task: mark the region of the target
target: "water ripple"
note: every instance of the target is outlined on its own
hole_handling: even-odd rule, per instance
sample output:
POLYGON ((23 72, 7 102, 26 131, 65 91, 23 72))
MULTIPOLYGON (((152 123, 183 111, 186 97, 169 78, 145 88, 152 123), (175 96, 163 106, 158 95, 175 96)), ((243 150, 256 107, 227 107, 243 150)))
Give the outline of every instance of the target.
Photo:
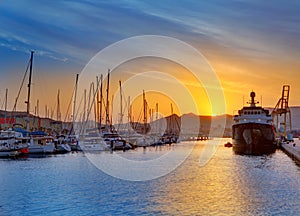
MULTIPOLYGON (((220 146, 216 154, 208 164, 202 167, 198 166, 199 157, 204 146, 204 142, 199 142, 190 156, 181 166, 166 176, 155 180, 143 182, 133 182, 120 180, 107 175, 94 167, 82 153, 71 154, 42 158, 31 158, 19 160, 0 160, 0 215, 148 215, 297 215, 300 211, 300 169, 289 157, 279 150, 274 154, 266 156, 246 156, 234 155, 231 149, 220 146)), ((146 153, 141 150, 137 150, 133 152, 121 153, 126 157, 140 160, 146 153)), ((184 144, 178 144, 175 148, 186 148, 184 144)), ((161 154, 169 149, 162 148, 157 154, 161 154)), ((155 154, 154 150, 148 153, 155 154)))

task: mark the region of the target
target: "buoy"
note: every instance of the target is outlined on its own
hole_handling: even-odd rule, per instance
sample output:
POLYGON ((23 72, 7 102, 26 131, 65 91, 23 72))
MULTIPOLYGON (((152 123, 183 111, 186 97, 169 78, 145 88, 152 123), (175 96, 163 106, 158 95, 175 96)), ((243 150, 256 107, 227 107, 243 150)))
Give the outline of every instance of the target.
POLYGON ((228 143, 224 144, 225 147, 232 147, 232 144, 230 142, 226 142, 228 143))

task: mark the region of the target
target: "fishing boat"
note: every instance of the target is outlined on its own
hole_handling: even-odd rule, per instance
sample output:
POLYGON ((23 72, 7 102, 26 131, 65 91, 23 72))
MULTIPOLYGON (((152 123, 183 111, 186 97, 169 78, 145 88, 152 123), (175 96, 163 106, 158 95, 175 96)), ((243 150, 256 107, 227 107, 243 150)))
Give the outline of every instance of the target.
POLYGON ((252 91, 250 94, 251 100, 247 103, 251 106, 245 106, 240 110, 238 111, 238 115, 234 115, 234 122, 232 128, 233 151, 238 154, 255 155, 267 154, 275 152, 276 148, 275 133, 275 129, 273 123, 272 117, 269 113, 269 111, 265 109, 260 106, 256 106, 257 102, 255 99, 255 92, 252 91))

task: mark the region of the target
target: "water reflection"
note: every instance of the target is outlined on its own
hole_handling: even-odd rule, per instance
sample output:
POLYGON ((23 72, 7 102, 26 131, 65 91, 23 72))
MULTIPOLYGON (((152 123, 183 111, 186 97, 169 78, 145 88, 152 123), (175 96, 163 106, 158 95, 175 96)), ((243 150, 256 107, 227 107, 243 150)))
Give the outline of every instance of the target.
MULTIPOLYGON (((300 195, 299 189, 300 181, 289 177, 295 175, 291 169, 284 170, 279 163, 283 160, 278 152, 272 155, 262 156, 246 156, 234 155, 230 149, 220 146, 216 154, 206 166, 202 167, 197 166, 197 162, 200 154, 204 147, 204 143, 200 142, 195 147, 194 151, 186 162, 178 169, 172 173, 166 178, 160 180, 159 189, 154 198, 159 204, 159 210, 164 213, 170 215, 253 215, 262 214, 263 211, 267 214, 288 213, 290 210, 286 207, 292 205, 293 209, 299 209, 299 202, 294 193, 300 195), (293 179, 294 183, 299 188, 295 188, 296 192, 284 184, 289 180, 293 179), (278 179, 278 174, 283 172, 287 172, 287 179, 278 179), (278 205, 277 201, 282 200, 285 204, 278 208, 273 206, 278 205), (292 193, 294 198, 293 201, 288 201, 288 196, 292 195, 288 191, 292 193)), ((288 160, 289 158, 283 157, 288 160)))
MULTIPOLYGON (((220 145, 212 160, 203 167, 199 167, 199 158, 205 146, 205 142, 200 141, 195 147, 187 160, 176 169, 166 176, 150 181, 134 182, 121 180, 107 175, 93 165, 83 153, 70 154, 43 158, 30 158, 22 160, 0 160, 0 215, 298 215, 300 211, 300 168, 289 157, 279 150, 269 156, 243 156, 233 154, 232 149, 220 145)), ((176 149, 180 152, 190 148, 189 143, 182 143, 169 148, 151 149, 122 152, 118 153, 123 157, 136 160, 157 156, 176 149)), ((104 153, 97 155, 100 160, 104 153)), ((152 168, 146 167, 144 173, 152 168)), ((224 144, 229 140, 224 140, 224 144)), ((114 166, 113 162, 110 166, 114 166)))

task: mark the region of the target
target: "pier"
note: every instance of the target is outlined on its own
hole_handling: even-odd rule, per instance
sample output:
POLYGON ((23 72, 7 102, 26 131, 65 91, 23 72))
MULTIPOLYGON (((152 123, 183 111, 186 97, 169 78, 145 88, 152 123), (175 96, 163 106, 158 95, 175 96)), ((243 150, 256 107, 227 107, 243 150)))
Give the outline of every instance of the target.
POLYGON ((294 142, 282 142, 281 145, 281 149, 291 157, 298 162, 300 162, 300 140, 294 140, 294 142))

